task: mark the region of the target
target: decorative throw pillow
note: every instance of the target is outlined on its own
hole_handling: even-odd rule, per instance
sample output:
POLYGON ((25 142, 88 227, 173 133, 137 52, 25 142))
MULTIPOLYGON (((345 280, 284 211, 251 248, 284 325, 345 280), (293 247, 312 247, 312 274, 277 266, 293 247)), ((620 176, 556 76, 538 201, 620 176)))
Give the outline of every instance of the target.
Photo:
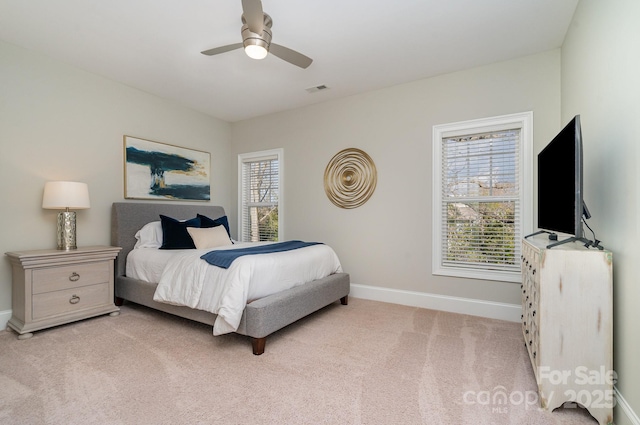
POLYGON ((195 245, 191 237, 187 231, 187 227, 200 227, 201 223, 200 218, 196 217, 185 221, 180 221, 173 218, 162 215, 160 215, 163 237, 163 242, 160 249, 195 249, 195 245))
POLYGON ((206 216, 197 213, 197 217, 201 219, 201 226, 199 227, 206 228, 216 227, 222 225, 226 230, 229 237, 231 237, 228 219, 226 215, 218 218, 214 220, 206 216))
POLYGON ((224 227, 222 226, 215 226, 217 227, 203 228, 188 227, 187 231, 191 237, 197 249, 208 249, 222 246, 231 245, 232 243, 224 227))
POLYGON ((144 226, 135 234, 136 242, 134 249, 141 248, 152 248, 157 249, 161 247, 163 242, 163 234, 160 220, 148 223, 144 226))

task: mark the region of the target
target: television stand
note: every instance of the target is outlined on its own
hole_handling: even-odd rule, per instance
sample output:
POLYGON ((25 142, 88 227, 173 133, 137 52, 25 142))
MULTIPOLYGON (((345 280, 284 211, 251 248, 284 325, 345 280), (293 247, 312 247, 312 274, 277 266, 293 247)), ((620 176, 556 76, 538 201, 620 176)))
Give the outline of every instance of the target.
POLYGON ((548 238, 550 239, 548 240, 557 240, 557 234, 555 233, 544 230, 540 230, 536 232, 535 232, 524 237, 524 239, 527 239, 536 235, 545 233, 549 234, 548 238))
POLYGON ((524 237, 526 239, 540 234, 547 233, 548 235, 548 239, 552 241, 557 241, 553 243, 547 245, 546 248, 549 249, 566 243, 575 242, 583 242, 587 248, 591 246, 597 247, 602 250, 603 248, 595 244, 591 241, 583 237, 570 237, 566 239, 559 241, 558 240, 558 234, 544 230, 540 230, 524 237))
MULTIPOLYGON (((583 242, 587 248, 593 243, 589 240, 585 238, 584 238, 571 237, 566 239, 549 244, 546 248, 549 249, 562 244, 573 242, 583 242)), ((556 235, 556 239, 557 241, 557 237, 556 235)))

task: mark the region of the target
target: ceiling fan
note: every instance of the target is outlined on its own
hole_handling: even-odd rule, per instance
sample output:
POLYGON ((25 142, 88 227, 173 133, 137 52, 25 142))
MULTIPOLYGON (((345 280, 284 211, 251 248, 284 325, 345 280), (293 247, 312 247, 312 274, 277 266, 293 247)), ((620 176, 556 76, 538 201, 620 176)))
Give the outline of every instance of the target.
POLYGON ((243 39, 243 43, 237 43, 206 50, 200 53, 210 56, 219 54, 244 47, 245 53, 250 57, 254 59, 263 59, 269 52, 285 61, 302 68, 306 68, 312 63, 312 59, 300 53, 286 47, 271 42, 272 37, 271 28, 273 22, 270 16, 263 12, 261 0, 242 0, 243 14, 241 18, 242 24, 241 34, 243 39))

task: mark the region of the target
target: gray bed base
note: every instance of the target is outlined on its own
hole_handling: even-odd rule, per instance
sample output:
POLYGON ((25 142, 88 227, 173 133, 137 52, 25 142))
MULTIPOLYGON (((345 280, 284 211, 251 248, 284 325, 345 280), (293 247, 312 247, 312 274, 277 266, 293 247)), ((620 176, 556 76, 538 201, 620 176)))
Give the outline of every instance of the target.
MULTIPOLYGON (((150 283, 127 277, 125 263, 126 257, 135 244, 135 233, 143 226, 152 221, 158 221, 161 214, 180 219, 193 218, 198 213, 214 219, 225 215, 224 209, 219 206, 196 204, 167 204, 132 202, 118 202, 112 204, 111 227, 111 244, 122 248, 115 262, 115 290, 116 302, 119 306, 126 300, 181 317, 211 325, 215 322, 216 315, 205 311, 156 302, 152 298, 158 283, 150 283)), ((252 339, 253 354, 260 355, 265 351, 266 336, 338 300, 345 306, 348 302, 348 296, 350 288, 350 278, 348 273, 337 273, 327 277, 310 282, 252 302, 246 306, 236 333, 248 336, 252 339)))

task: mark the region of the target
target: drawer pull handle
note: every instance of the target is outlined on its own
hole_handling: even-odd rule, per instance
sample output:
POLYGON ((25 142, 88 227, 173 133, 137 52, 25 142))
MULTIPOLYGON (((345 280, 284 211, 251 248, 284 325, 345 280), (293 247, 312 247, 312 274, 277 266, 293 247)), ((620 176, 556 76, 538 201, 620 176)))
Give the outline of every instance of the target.
POLYGON ((76 304, 80 302, 80 297, 74 294, 69 300, 70 304, 76 304))
POLYGON ((69 276, 69 280, 73 282, 75 282, 79 280, 80 279, 80 275, 78 273, 74 272, 69 276))

